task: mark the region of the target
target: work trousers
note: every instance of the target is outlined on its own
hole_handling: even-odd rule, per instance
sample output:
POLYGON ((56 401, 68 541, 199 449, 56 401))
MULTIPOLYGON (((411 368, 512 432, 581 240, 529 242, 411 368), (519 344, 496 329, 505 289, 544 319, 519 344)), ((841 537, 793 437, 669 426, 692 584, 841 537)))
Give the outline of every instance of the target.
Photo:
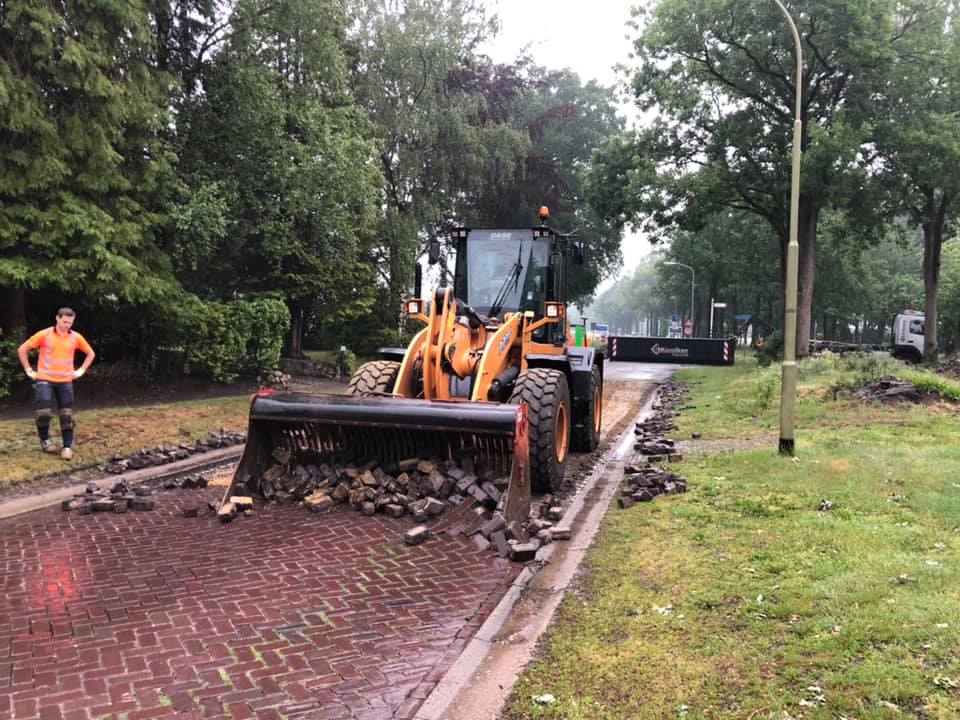
POLYGON ((47 381, 36 381, 35 412, 36 424, 39 438, 42 444, 49 439, 49 431, 53 413, 53 402, 56 401, 62 439, 64 448, 71 448, 74 437, 74 424, 73 413, 74 391, 72 382, 62 383, 54 383, 47 381))

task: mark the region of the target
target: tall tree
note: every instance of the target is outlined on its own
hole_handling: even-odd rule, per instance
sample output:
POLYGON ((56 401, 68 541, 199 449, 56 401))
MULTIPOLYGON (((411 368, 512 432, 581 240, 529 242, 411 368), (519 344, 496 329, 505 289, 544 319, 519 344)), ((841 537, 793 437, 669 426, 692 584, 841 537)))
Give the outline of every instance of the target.
MULTIPOLYGON (((634 74, 634 92, 642 110, 658 113, 658 121, 633 144, 634 167, 627 169, 628 191, 618 193, 627 206, 606 207, 615 216, 647 219, 655 232, 672 224, 696 227, 713 208, 728 207, 754 212, 769 221, 779 238, 783 267, 789 228, 790 148, 794 115, 795 77, 794 45, 788 26, 774 3, 741 3, 732 0, 663 0, 638 17, 644 28, 635 43, 639 65, 634 74)), ((892 65, 896 45, 911 29, 911 16, 895 14, 896 1, 816 0, 804 3, 785 3, 800 30, 804 51, 801 118, 803 159, 798 231, 800 247, 797 349, 799 357, 807 354, 814 286, 817 222, 823 209, 833 203, 842 204, 866 174, 868 159, 861 150, 870 140, 876 113, 869 94, 892 65)), ((622 170, 622 159, 615 160, 613 178, 622 170)))
POLYGON ((948 225, 957 216, 960 205, 960 120, 960 10, 956 2, 943 0, 928 4, 922 12, 911 13, 908 17, 914 24, 913 30, 903 42, 896 69, 886 78, 877 95, 883 111, 878 121, 877 148, 884 161, 884 177, 896 200, 896 208, 907 215, 923 234, 923 264, 925 328, 924 358, 932 361, 938 353, 938 298, 942 247, 948 225))
POLYGON ((341 312, 343 303, 363 302, 370 290, 357 266, 366 260, 375 228, 382 177, 375 161, 378 153, 365 112, 354 103, 348 80, 343 34, 347 19, 340 2, 289 0, 277 5, 255 0, 241 0, 233 12, 230 37, 203 75, 203 92, 185 105, 181 146, 183 174, 191 191, 174 210, 179 232, 172 252, 187 286, 201 294, 221 296, 258 291, 280 291, 289 306, 292 322, 288 352, 299 355, 304 322, 309 312, 341 312))
POLYGON ((166 120, 164 87, 150 67, 151 38, 148 13, 142 1, 106 2, 75 0, 54 4, 39 4, 25 0, 5 0, 0 6, 0 307, 0 329, 7 331, 24 320, 24 290, 54 288, 67 292, 82 291, 92 298, 113 295, 131 301, 161 296, 173 284, 165 256, 156 247, 153 237, 170 176, 170 152, 158 135, 166 120))
MULTIPOLYGON (((577 231, 588 243, 587 262, 572 276, 569 291, 571 302, 583 304, 593 293, 599 281, 619 269, 622 228, 593 211, 586 199, 585 177, 591 165, 594 150, 607 138, 623 131, 623 120, 616 115, 615 92, 592 81, 583 83, 577 74, 568 69, 557 71, 529 65, 511 98, 508 118, 511 124, 529 138, 529 150, 512 175, 492 177, 482 186, 473 204, 477 222, 502 227, 523 227, 535 222, 537 207, 547 205, 551 212, 550 224, 561 232, 577 231)), ((500 85, 490 83, 491 90, 500 91, 500 85)))
POLYGON ((352 32, 355 49, 353 76, 358 97, 374 122, 382 142, 378 161, 386 180, 378 247, 374 257, 381 282, 385 288, 385 325, 395 326, 401 298, 412 285, 414 263, 428 237, 469 215, 470 200, 496 167, 503 176, 509 175, 526 150, 526 139, 508 124, 497 121, 483 95, 463 82, 462 69, 477 63, 476 46, 495 29, 481 5, 473 0, 353 0, 351 6, 355 21, 352 32))

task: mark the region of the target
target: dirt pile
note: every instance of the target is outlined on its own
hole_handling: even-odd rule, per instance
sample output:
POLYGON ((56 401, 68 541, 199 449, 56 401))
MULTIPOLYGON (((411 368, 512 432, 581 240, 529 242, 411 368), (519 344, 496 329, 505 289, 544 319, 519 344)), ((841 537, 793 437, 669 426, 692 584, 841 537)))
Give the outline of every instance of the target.
POLYGON ((878 379, 871 381, 852 393, 852 398, 865 402, 875 401, 886 402, 919 402, 922 398, 921 393, 912 382, 904 380, 891 376, 885 376, 878 379))
POLYGON ((954 353, 943 360, 934 370, 938 374, 943 375, 951 379, 960 381, 960 353, 954 353))

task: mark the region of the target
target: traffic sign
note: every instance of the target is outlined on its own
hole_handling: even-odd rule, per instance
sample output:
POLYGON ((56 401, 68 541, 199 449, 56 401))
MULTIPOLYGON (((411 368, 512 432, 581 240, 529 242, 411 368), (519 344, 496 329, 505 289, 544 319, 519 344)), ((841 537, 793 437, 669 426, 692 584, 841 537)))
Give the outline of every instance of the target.
POLYGON ((719 308, 725 308, 727 307, 727 303, 725 302, 714 302, 712 307, 719 308))

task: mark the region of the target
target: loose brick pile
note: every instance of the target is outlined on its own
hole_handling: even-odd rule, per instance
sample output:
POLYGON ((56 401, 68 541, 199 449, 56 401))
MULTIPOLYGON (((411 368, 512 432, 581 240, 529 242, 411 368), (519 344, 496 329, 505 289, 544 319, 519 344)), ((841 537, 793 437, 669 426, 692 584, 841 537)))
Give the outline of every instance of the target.
POLYGON ((491 512, 478 503, 463 503, 451 512, 432 528, 422 524, 405 532, 404 539, 408 544, 417 545, 430 537, 445 533, 451 536, 463 535, 470 538, 480 551, 490 549, 517 562, 533 561, 540 547, 556 540, 570 540, 570 528, 554 525, 563 518, 564 508, 548 493, 537 503, 532 504, 529 517, 523 524, 515 521, 508 523, 498 510, 491 512))
MULTIPOLYGON (((206 488, 209 480, 203 474, 192 474, 177 478, 169 478, 157 483, 145 482, 132 487, 123 482, 116 483, 109 492, 103 490, 95 483, 89 483, 84 493, 76 495, 71 499, 62 501, 62 511, 75 511, 81 515, 97 512, 110 512, 123 513, 129 510, 140 511, 153 511, 156 506, 154 491, 159 487, 168 490, 206 488)), ((194 507, 183 512, 187 517, 198 516, 198 508, 194 507)))
MULTIPOLYGON (((460 461, 418 458, 404 460, 391 466, 383 466, 375 459, 348 460, 330 453, 303 450, 294 457, 286 450, 274 450, 275 463, 262 474, 259 487, 264 500, 270 502, 301 503, 314 513, 325 514, 345 505, 367 516, 382 514, 396 519, 410 515, 419 525, 404 534, 407 544, 415 545, 442 532, 467 535, 482 550, 492 548, 502 556, 521 561, 532 560, 540 546, 555 539, 569 538, 569 530, 557 534, 552 523, 562 517, 562 507, 549 496, 531 508, 530 518, 524 523, 506 523, 498 508, 510 480, 484 467, 475 467, 470 458, 460 461), (437 527, 428 527, 427 522, 437 523, 437 527)), ((222 522, 228 522, 241 513, 252 514, 254 498, 242 495, 233 495, 215 509, 222 522)))
POLYGON ((674 383, 667 383, 661 387, 652 405, 652 415, 635 426, 636 441, 634 447, 640 454, 638 462, 626 465, 624 469, 624 483, 619 500, 620 508, 629 508, 637 502, 646 502, 661 494, 673 494, 687 491, 687 481, 682 477, 659 466, 663 462, 678 462, 682 460, 682 454, 676 451, 674 441, 664 434, 677 429, 674 419, 678 411, 676 407, 686 394, 686 385, 674 383))
POLYGON ((219 432, 209 433, 206 437, 197 439, 193 444, 182 442, 176 445, 167 442, 152 449, 142 448, 132 455, 127 457, 120 454, 115 454, 110 458, 107 471, 113 474, 120 474, 128 470, 136 469, 167 464, 218 448, 244 444, 246 440, 245 434, 231 432, 223 427, 219 432))
POLYGON ((627 508, 638 502, 646 502, 661 494, 675 494, 687 491, 687 481, 681 477, 660 467, 652 465, 640 467, 629 465, 624 468, 625 485, 622 489, 619 504, 621 508, 627 508))
POLYGON ((90 483, 83 494, 76 495, 71 499, 62 501, 62 510, 67 511, 75 511, 79 516, 96 512, 107 512, 124 513, 129 510, 140 511, 152 511, 155 507, 155 501, 149 488, 143 485, 130 489, 123 483, 117 483, 109 492, 103 491, 94 483, 90 483))

